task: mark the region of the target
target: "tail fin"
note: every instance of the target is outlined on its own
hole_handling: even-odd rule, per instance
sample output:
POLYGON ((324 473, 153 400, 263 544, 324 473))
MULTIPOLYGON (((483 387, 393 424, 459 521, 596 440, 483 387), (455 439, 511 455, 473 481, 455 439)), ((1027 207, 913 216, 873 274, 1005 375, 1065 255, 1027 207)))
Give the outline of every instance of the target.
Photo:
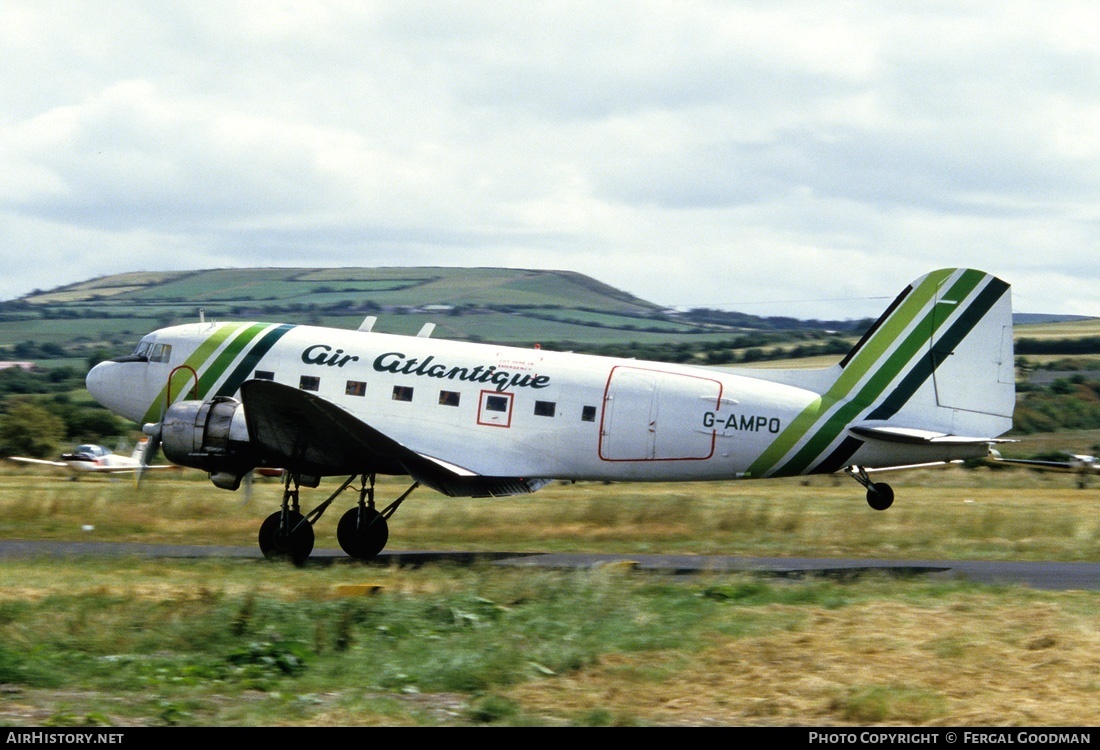
POLYGON ((1011 428, 1015 399, 1011 295, 1009 284, 989 274, 971 269, 943 269, 924 276, 909 285, 841 363, 842 371, 830 390, 835 398, 850 393, 854 403, 870 408, 864 419, 940 431, 952 435, 1000 435, 1011 428))
POLYGON ((972 454, 1011 428, 1015 397, 1010 285, 990 274, 970 269, 942 269, 922 276, 904 290, 838 366, 817 372, 818 381, 804 380, 822 397, 796 418, 750 468, 750 476, 835 472, 859 457, 868 467, 914 451, 886 450, 869 459, 863 444, 925 444, 930 461, 964 456, 964 445, 972 454))

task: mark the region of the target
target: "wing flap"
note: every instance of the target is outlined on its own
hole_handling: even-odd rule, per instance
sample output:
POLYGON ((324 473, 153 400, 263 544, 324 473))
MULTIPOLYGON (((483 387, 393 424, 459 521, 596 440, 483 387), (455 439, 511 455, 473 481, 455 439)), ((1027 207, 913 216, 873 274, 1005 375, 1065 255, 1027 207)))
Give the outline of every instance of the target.
POLYGON ((241 385, 241 396, 250 437, 267 463, 305 474, 319 476, 376 473, 411 476, 417 481, 448 496, 501 496, 533 492, 546 484, 546 480, 517 477, 489 477, 477 474, 451 461, 421 454, 318 395, 272 381, 250 380, 241 385))

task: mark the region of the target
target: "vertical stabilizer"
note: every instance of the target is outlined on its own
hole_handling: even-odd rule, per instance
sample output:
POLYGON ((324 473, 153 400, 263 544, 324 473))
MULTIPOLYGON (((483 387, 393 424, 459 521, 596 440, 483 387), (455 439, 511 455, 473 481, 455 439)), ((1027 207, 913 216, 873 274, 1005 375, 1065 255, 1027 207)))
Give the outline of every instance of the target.
POLYGON ((754 476, 830 472, 847 465, 860 446, 870 437, 912 440, 960 439, 973 444, 999 436, 1011 428, 1015 398, 1010 285, 992 275, 972 269, 943 269, 922 276, 905 289, 839 365, 828 372, 830 380, 816 389, 822 398, 792 421, 771 447, 756 461, 750 473, 754 476))
POLYGON ((865 418, 957 434, 996 436, 1010 429, 1015 399, 1011 296, 1009 284, 989 274, 971 269, 943 269, 919 278, 899 298, 843 363, 844 374, 839 380, 852 382, 859 378, 858 400, 872 406, 865 418))

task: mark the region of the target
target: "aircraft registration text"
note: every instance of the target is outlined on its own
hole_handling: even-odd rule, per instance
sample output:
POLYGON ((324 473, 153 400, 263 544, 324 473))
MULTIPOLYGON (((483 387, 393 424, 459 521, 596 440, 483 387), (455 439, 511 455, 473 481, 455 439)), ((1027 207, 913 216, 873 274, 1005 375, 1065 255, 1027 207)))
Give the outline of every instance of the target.
POLYGON ((733 431, 744 431, 759 432, 766 431, 773 434, 779 433, 781 429, 781 420, 777 417, 772 417, 760 415, 731 414, 727 417, 708 411, 703 414, 703 426, 708 429, 716 428, 724 432, 733 431))

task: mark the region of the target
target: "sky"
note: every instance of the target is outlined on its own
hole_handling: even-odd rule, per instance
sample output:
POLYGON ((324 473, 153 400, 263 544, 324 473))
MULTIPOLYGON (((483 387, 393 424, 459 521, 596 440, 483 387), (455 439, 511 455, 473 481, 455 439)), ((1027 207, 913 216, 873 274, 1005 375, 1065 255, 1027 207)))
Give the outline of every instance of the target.
POLYGON ((0 300, 122 272, 261 267, 483 266, 573 270, 663 306, 720 308, 759 314, 845 320, 877 315, 907 284, 933 269, 968 265, 1011 282, 1017 312, 1100 316, 1100 9, 1092 1, 667 1, 229 0, 0 0, 0 300))

